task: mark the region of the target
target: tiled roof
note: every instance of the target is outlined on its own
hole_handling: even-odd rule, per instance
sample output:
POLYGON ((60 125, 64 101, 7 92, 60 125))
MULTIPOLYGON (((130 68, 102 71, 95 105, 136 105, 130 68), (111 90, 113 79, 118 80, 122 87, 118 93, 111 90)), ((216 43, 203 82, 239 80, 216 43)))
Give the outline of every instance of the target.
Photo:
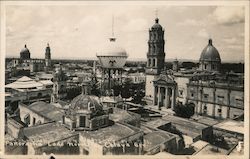
POLYGON ((42 101, 38 101, 40 102, 35 102, 28 106, 27 108, 44 117, 53 121, 60 121, 62 118, 62 116, 64 113, 62 110, 51 104, 46 103, 42 101))

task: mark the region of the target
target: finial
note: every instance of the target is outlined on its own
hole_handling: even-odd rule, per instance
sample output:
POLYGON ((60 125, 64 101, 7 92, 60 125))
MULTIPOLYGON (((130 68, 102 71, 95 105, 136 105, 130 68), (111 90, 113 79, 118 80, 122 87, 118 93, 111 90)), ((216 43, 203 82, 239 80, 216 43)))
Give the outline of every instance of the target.
POLYGON ((26 43, 24 47, 27 48, 26 43))
POLYGON ((155 15, 156 19, 155 17, 155 23, 158 23, 159 22, 158 13, 158 9, 156 9, 155 11, 155 15))
POLYGON ((47 47, 49 47, 49 43, 47 43, 47 47))
POLYGON ((208 43, 210 45, 212 45, 212 39, 210 37, 208 43))

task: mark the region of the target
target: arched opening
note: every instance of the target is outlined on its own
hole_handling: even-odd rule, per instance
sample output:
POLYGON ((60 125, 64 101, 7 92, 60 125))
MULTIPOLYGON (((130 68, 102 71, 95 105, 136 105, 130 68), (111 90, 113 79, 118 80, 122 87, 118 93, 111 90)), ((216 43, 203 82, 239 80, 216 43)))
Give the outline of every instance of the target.
POLYGON ((151 59, 149 57, 148 62, 148 67, 152 66, 151 65, 151 59))
POLYGON ((153 67, 155 67, 155 59, 153 59, 153 67))

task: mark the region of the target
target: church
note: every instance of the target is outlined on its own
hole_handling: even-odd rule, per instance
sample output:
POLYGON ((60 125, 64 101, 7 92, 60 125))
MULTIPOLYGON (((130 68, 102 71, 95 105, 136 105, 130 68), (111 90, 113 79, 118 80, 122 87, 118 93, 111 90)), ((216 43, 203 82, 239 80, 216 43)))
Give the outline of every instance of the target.
POLYGON ((47 72, 47 71, 51 70, 51 52, 49 44, 47 44, 47 46, 45 49, 45 59, 39 59, 31 58, 31 54, 29 49, 28 48, 26 44, 25 44, 24 48, 20 51, 20 58, 17 58, 13 59, 12 64, 13 62, 13 67, 12 67, 14 72, 18 72, 18 70, 24 70, 28 71, 32 73, 33 72, 39 72, 43 71, 47 72))
POLYGON ((172 69, 166 69, 165 64, 165 58, 166 54, 164 48, 165 44, 163 27, 159 23, 159 19, 155 18, 155 24, 150 28, 149 33, 147 60, 146 71, 145 100, 147 104, 161 110, 167 110, 173 114, 177 103, 183 105, 190 104, 193 106, 195 115, 207 116, 218 119, 228 119, 226 118, 234 119, 243 116, 244 112, 244 74, 229 72, 231 73, 224 73, 220 70, 222 63, 219 52, 214 45, 212 39, 209 39, 207 44, 201 52, 199 63, 199 67, 190 69, 179 70, 179 63, 177 59, 173 61, 173 65, 172 69))

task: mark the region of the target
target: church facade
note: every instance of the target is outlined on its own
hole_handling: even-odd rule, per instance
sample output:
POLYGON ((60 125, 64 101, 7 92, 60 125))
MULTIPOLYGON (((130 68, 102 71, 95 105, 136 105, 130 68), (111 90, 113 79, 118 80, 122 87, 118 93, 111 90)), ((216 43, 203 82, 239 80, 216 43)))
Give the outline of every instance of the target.
POLYGON ((198 115, 206 116, 214 118, 223 119, 229 118, 233 119, 244 115, 244 74, 228 73, 223 73, 220 71, 221 65, 221 60, 219 52, 214 46, 210 38, 206 47, 202 50, 199 61, 199 67, 186 70, 179 70, 179 64, 177 58, 173 63, 173 69, 167 71, 164 66, 165 60, 165 56, 164 47, 165 43, 164 38, 164 30, 159 23, 159 19, 157 17, 154 24, 149 31, 146 76, 146 83, 145 87, 146 93, 145 99, 148 105, 155 106, 156 109, 169 109, 174 111, 177 103, 184 105, 191 104, 194 108, 194 113, 198 115))

